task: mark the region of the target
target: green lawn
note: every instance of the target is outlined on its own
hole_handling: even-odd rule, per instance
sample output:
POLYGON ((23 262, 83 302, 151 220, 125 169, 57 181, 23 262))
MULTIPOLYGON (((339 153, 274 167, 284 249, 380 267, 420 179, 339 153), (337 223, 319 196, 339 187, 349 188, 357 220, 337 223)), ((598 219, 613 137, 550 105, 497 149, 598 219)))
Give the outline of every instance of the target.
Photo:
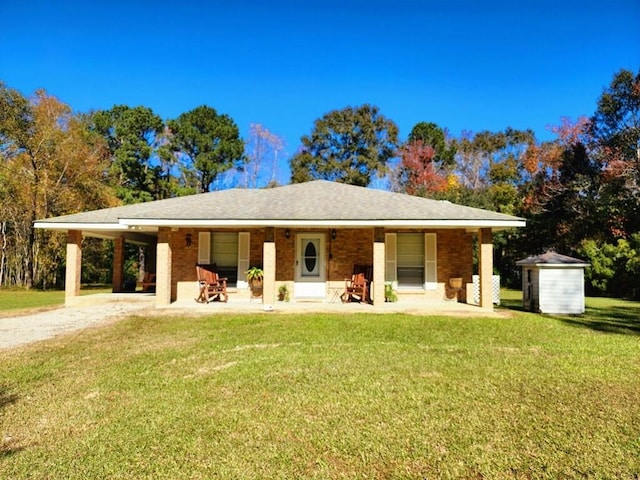
MULTIPOLYGON (((187 318, 136 317, 108 326, 0 353, 0 478, 76 479, 95 478, 189 479, 300 478, 409 478, 637 478, 640 473, 640 334, 628 327, 609 332, 588 321, 507 311, 505 318, 455 318, 394 315, 248 315, 187 318)), ((612 315, 634 308, 638 319, 640 305, 616 302, 612 315)), ((605 322, 609 315, 595 311, 593 321, 605 322)))
MULTIPOLYGON (((0 289, 0 317, 2 312, 20 310, 27 310, 62 306, 64 303, 65 292, 60 290, 48 290, 44 291, 35 289, 29 289, 12 288, 10 289, 0 289)), ((81 291, 81 295, 111 292, 111 288, 101 286, 97 287, 84 287, 81 291)))

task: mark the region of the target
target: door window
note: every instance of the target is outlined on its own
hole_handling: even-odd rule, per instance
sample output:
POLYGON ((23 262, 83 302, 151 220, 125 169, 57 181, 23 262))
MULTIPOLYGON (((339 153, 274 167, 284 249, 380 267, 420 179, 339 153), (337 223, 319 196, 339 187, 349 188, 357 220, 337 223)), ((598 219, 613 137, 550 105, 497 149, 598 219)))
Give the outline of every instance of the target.
POLYGON ((318 257, 319 251, 318 239, 303 239, 302 276, 318 276, 319 272, 319 259, 318 257))

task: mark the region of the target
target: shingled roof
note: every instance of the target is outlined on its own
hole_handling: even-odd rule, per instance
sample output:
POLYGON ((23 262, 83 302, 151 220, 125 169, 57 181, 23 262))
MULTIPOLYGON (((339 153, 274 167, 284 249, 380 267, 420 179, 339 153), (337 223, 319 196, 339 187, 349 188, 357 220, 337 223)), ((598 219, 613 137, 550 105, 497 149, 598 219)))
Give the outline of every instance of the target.
POLYGON ((149 227, 172 226, 176 227, 185 226, 203 227, 210 226, 303 226, 323 225, 340 226, 389 226, 480 227, 503 228, 524 226, 524 220, 517 217, 441 201, 332 182, 320 180, 268 189, 231 189, 86 212, 40 220, 36 222, 36 227, 63 230, 89 228, 99 228, 110 226, 121 228, 139 227, 149 231, 149 227))
POLYGON ((586 261, 560 254, 554 251, 548 251, 543 254, 526 258, 516 262, 516 265, 521 266, 558 265, 563 265, 586 266, 590 265, 586 261))

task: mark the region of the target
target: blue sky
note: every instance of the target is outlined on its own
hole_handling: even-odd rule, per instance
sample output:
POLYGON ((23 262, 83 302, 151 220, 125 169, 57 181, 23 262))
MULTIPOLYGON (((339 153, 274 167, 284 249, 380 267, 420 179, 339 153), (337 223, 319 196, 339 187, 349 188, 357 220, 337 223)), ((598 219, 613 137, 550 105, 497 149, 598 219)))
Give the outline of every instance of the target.
POLYGON ((204 103, 233 118, 246 138, 250 123, 258 123, 285 138, 288 153, 295 153, 301 135, 310 133, 314 121, 328 111, 368 103, 379 106, 382 114, 398 123, 402 140, 418 121, 433 121, 458 136, 463 129, 473 131, 531 127, 541 139, 552 138, 546 127, 559 122, 561 116, 592 115, 602 90, 620 68, 640 70, 640 3, 636 0, 584 1, 419 1, 415 0, 241 1, 63 1, 0 0, 0 80, 27 95, 42 87, 78 111, 109 108, 116 104, 148 106, 166 120, 204 103))

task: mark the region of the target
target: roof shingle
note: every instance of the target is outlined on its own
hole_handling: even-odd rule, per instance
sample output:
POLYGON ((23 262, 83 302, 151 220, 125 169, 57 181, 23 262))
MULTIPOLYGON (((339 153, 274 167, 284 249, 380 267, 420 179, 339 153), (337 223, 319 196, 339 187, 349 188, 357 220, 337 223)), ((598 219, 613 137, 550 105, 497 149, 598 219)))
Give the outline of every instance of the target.
POLYGON ((520 218, 486 210, 453 204, 449 202, 435 200, 321 180, 289 185, 268 189, 231 189, 86 212, 40 220, 40 224, 54 223, 103 224, 118 223, 120 219, 157 220, 238 220, 242 221, 261 220, 285 221, 290 220, 347 221, 424 220, 521 221, 520 218))

